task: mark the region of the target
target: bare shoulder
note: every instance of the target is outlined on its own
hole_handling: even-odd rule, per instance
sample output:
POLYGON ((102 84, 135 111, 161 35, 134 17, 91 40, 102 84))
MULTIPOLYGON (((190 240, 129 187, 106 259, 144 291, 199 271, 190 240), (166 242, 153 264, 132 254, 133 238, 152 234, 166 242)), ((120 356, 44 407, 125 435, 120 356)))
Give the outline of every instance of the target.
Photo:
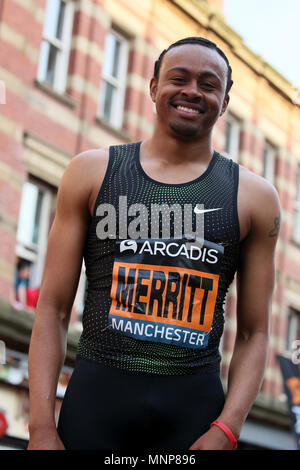
POLYGON ((281 214, 279 195, 274 185, 261 176, 254 173, 242 165, 240 165, 240 180, 239 185, 243 200, 247 203, 251 220, 251 228, 259 230, 259 229, 266 230, 268 226, 271 234, 274 227, 279 226, 280 222, 280 212, 281 214))
POLYGON ((72 192, 74 191, 74 197, 78 198, 90 210, 94 201, 102 183, 107 168, 109 157, 109 150, 106 148, 101 148, 99 149, 92 149, 79 153, 72 158, 64 173, 61 184, 72 192))
POLYGON ((274 200, 279 201, 278 193, 274 185, 267 180, 261 176, 254 173, 244 166, 239 164, 240 170, 240 182, 242 189, 247 191, 251 193, 251 197, 257 198, 259 199, 263 197, 268 197, 271 201, 274 200))
POLYGON ((70 162, 68 166, 70 172, 74 173, 74 176, 81 176, 84 182, 90 179, 96 172, 98 177, 100 174, 105 173, 108 161, 109 150, 105 148, 101 148, 99 149, 91 149, 78 154, 73 157, 70 162))

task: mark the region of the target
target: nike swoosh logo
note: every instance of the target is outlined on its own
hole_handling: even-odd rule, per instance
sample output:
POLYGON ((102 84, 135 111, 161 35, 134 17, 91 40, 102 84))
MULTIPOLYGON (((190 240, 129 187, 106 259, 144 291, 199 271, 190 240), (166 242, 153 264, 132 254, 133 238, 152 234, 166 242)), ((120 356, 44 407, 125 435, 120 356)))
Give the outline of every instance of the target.
POLYGON ((202 214, 208 212, 216 211, 217 210, 221 210, 222 208, 205 209, 198 209, 197 206, 194 208, 194 212, 197 214, 202 214))

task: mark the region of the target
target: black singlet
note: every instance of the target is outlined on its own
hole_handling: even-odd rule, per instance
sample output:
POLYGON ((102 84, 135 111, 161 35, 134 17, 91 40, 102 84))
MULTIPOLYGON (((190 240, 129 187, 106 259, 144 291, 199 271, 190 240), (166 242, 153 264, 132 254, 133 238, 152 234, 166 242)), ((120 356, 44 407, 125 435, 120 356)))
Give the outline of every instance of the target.
POLYGON ((223 330, 225 297, 237 268, 240 235, 237 206, 239 167, 237 163, 215 152, 205 172, 188 183, 178 184, 161 183, 149 177, 142 168, 139 157, 140 142, 110 147, 109 161, 105 177, 98 194, 86 240, 84 255, 87 279, 87 288, 83 319, 83 330, 78 347, 78 356, 109 366, 117 367, 128 371, 167 375, 192 374, 201 370, 218 370, 220 361, 219 344, 223 330), (199 220, 204 222, 204 242, 191 238, 191 234, 198 235, 201 229, 199 220))

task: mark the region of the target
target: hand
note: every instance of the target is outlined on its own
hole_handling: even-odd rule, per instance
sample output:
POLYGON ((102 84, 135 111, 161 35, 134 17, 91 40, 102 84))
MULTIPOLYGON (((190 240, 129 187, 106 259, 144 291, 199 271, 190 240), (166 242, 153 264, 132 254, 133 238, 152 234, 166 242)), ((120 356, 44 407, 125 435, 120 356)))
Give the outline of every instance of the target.
POLYGON ((16 300, 13 300, 11 303, 12 307, 16 310, 18 311, 23 310, 24 310, 24 307, 22 303, 16 300))
POLYGON ((66 450, 57 432, 56 428, 50 430, 44 431, 46 430, 36 430, 30 434, 29 446, 28 444, 27 450, 66 450))
POLYGON ((213 425, 209 430, 198 439, 194 443, 188 450, 232 450, 232 445, 228 438, 221 429, 213 425))

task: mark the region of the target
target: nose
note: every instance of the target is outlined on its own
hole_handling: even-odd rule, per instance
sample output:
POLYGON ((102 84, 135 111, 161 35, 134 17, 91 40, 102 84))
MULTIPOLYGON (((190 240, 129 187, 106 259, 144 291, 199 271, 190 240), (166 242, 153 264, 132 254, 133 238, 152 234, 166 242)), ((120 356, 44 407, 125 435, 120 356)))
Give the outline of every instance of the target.
POLYGON ((182 90, 182 95, 187 97, 190 98, 201 98, 202 94, 201 90, 198 86, 198 83, 196 79, 192 79, 187 83, 186 83, 184 88, 182 90))

